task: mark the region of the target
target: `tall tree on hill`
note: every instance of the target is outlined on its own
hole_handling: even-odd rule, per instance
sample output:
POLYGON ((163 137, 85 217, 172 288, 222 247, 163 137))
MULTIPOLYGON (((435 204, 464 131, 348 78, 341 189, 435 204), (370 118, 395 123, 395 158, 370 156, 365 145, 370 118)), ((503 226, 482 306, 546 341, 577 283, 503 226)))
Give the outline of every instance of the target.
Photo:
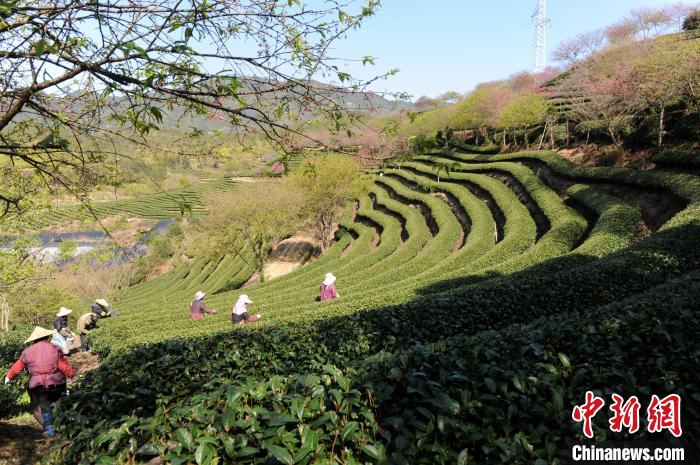
POLYGON ((605 36, 601 30, 579 34, 573 38, 562 41, 553 52, 552 55, 556 61, 563 62, 570 66, 589 55, 599 50, 603 45, 605 41, 605 36))
POLYGON ((638 31, 642 34, 642 38, 645 39, 659 36, 664 32, 666 27, 670 25, 673 20, 666 9, 641 8, 630 11, 630 19, 636 23, 638 31))
POLYGON ((346 156, 333 154, 328 154, 317 158, 307 160, 306 165, 300 168, 291 176, 289 182, 304 194, 306 206, 306 215, 308 226, 314 236, 320 242, 322 253, 331 244, 335 229, 342 213, 343 208, 350 202, 361 197, 369 188, 369 182, 363 175, 361 168, 358 163, 346 156))
POLYGON ((696 98, 696 84, 700 75, 700 62, 697 58, 700 54, 700 41, 679 40, 662 46, 655 46, 635 63, 637 78, 635 88, 637 94, 642 97, 648 107, 658 119, 657 130, 657 146, 662 147, 665 134, 666 111, 668 107, 686 97, 690 100, 696 98))
POLYGON ((636 90, 637 78, 635 69, 630 61, 621 61, 612 63, 613 60, 606 60, 606 65, 611 65, 610 69, 603 70, 594 63, 590 62, 577 68, 570 74, 561 87, 562 91, 573 96, 571 100, 571 115, 573 119, 579 122, 579 128, 588 131, 600 131, 607 134, 614 145, 620 145, 622 141, 621 136, 631 131, 634 120, 643 108, 641 99, 636 90))
POLYGON ((695 11, 696 8, 692 6, 682 2, 676 2, 676 3, 669 5, 664 9, 669 18, 670 24, 672 25, 674 32, 679 32, 683 30, 683 24, 686 18, 695 11))
MULTIPOLYGON (((97 180, 90 168, 107 162, 103 149, 122 137, 145 144, 145 135, 159 128, 165 119, 210 114, 229 123, 238 137, 252 130, 279 144, 290 129, 286 122, 307 114, 328 120, 337 131, 352 114, 342 105, 343 95, 363 91, 371 80, 356 80, 337 65, 343 61, 332 55, 333 44, 359 25, 378 8, 379 0, 315 3, 307 5, 300 0, 140 0, 97 2, 85 2, 78 0, 14 0, 0 3, 0 164, 23 167, 23 175, 12 180, 32 187, 38 178, 46 189, 60 188, 76 194, 97 180)), ((21 214, 31 206, 21 188, 16 193, 0 190, 0 214, 21 214)), ((372 64, 372 57, 365 57, 363 63, 372 64)))
POLYGON ((261 282, 265 281, 264 269, 270 252, 284 239, 295 232, 302 223, 305 205, 303 192, 290 183, 284 181, 280 183, 271 181, 242 186, 232 193, 220 194, 212 194, 209 199, 210 213, 200 225, 204 246, 209 255, 219 258, 225 255, 236 255, 247 261, 252 260, 254 267, 260 278, 261 282))
POLYGON ((522 131, 525 145, 529 147, 530 140, 528 136, 530 131, 541 125, 545 125, 544 133, 546 130, 546 119, 549 107, 546 101, 541 96, 531 93, 527 93, 518 97, 507 104, 501 113, 499 121, 504 130, 512 129, 514 141, 517 145, 517 132, 522 131))

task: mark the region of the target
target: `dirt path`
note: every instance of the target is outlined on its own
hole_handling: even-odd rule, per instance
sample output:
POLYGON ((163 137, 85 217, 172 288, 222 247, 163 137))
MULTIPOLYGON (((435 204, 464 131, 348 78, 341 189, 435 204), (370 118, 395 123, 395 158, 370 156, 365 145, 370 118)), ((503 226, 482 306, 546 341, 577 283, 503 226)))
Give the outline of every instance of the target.
POLYGON ((31 465, 40 464, 42 457, 48 453, 52 444, 52 440, 44 437, 42 429, 30 414, 26 414, 19 417, 5 420, 0 420, 0 465, 31 465))
MULTIPOLYGON (((4 420, 0 420, 0 465, 37 465, 41 463, 43 457, 49 453, 54 440, 45 437, 42 428, 30 413, 26 413, 19 416, 4 420)), ((80 352, 69 356, 69 362, 79 376, 97 368, 99 365, 98 356, 85 352, 80 352)), ((69 380, 68 384, 69 390, 74 381, 69 380)))

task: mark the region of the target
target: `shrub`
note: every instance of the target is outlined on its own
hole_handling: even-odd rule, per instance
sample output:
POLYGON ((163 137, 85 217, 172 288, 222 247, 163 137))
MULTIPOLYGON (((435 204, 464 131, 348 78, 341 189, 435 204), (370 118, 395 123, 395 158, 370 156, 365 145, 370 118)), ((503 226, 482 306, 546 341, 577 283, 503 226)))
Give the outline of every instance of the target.
POLYGON ((423 153, 431 149, 440 147, 440 143, 434 138, 421 135, 417 135, 419 136, 414 136, 409 139, 409 143, 412 151, 416 153, 423 153))
POLYGON ((156 260, 163 261, 171 258, 174 252, 172 241, 170 237, 166 236, 160 236, 160 235, 153 238, 149 241, 149 256, 156 260))
POLYGON ((44 283, 25 289, 8 296, 10 308, 10 324, 40 326, 52 328, 55 314, 61 306, 72 308, 77 304, 75 297, 70 294, 68 290, 60 286, 49 283, 44 283))
POLYGON ((700 10, 697 10, 687 16, 683 23, 682 29, 685 31, 692 31, 700 29, 700 10))

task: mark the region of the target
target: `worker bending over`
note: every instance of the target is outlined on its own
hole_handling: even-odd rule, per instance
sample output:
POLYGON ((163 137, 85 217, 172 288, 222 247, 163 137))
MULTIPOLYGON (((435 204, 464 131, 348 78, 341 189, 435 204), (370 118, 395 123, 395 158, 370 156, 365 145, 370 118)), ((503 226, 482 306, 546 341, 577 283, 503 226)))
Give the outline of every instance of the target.
POLYGON ((90 347, 86 337, 89 332, 96 327, 98 316, 93 312, 83 314, 78 320, 77 325, 77 330, 80 338, 81 346, 82 350, 88 351, 90 347))
POLYGON ((95 300, 93 304, 91 304, 91 310, 99 319, 113 317, 119 315, 114 311, 110 310, 110 304, 104 299, 100 298, 95 300))

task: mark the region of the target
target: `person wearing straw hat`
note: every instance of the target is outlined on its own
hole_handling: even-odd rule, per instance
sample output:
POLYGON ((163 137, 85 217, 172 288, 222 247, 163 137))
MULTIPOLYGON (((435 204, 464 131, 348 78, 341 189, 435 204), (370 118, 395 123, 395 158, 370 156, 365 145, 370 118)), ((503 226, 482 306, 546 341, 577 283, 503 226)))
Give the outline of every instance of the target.
POLYGON ((204 298, 206 293, 202 291, 198 291, 195 295, 190 307, 190 313, 191 311, 190 319, 200 319, 204 317, 204 315, 212 315, 216 313, 216 310, 211 309, 207 308, 204 302, 204 298))
POLYGON ((251 323, 258 321, 261 317, 261 315, 257 314, 253 316, 249 316, 248 311, 248 305, 253 303, 253 302, 246 293, 239 296, 239 297, 236 303, 232 309, 231 319, 234 324, 251 323))
POLYGON ((320 284, 320 295, 319 300, 322 301, 330 300, 339 297, 339 295, 334 285, 336 278, 331 272, 326 274, 324 281, 320 284))
POLYGON ((68 355, 73 347, 73 345, 75 338, 69 327, 67 316, 72 313, 72 310, 62 306, 56 316, 54 324, 55 333, 52 342, 56 345, 60 347, 65 355, 68 355))
POLYGON ((45 433, 48 437, 54 437, 53 420, 50 406, 66 394, 66 377, 71 378, 75 377, 75 372, 59 349, 49 341, 55 331, 36 326, 25 343, 31 345, 24 349, 20 357, 12 366, 5 378, 5 384, 8 384, 26 368, 30 376, 28 386, 28 391, 32 407, 32 412, 39 423, 43 425, 45 433))
POLYGON ((87 339, 87 334, 97 326, 98 316, 94 313, 89 312, 84 314, 78 319, 76 327, 80 338, 81 348, 87 352, 90 348, 87 339))
POLYGON ((65 338, 69 338, 73 336, 70 330, 67 316, 72 313, 72 310, 65 307, 61 307, 55 318, 54 325, 55 330, 62 336, 65 338))
POLYGON ((117 316, 116 312, 110 310, 110 304, 104 299, 100 298, 95 300, 93 304, 91 304, 91 312, 95 314, 99 319, 103 318, 107 318, 117 316))

